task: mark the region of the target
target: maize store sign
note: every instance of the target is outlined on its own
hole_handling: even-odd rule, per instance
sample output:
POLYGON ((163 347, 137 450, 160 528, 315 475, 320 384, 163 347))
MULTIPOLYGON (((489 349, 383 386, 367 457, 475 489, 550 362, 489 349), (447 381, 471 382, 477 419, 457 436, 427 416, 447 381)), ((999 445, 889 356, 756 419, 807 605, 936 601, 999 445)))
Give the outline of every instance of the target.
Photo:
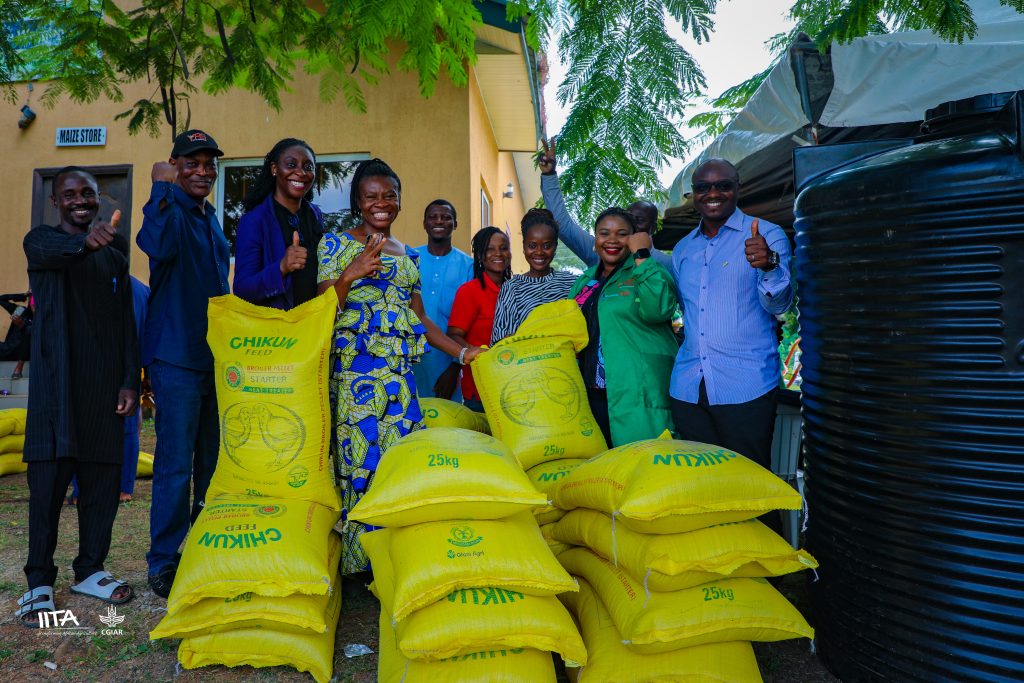
POLYGON ((106 127, 68 127, 68 128, 56 128, 56 147, 73 146, 105 146, 106 142, 106 127))

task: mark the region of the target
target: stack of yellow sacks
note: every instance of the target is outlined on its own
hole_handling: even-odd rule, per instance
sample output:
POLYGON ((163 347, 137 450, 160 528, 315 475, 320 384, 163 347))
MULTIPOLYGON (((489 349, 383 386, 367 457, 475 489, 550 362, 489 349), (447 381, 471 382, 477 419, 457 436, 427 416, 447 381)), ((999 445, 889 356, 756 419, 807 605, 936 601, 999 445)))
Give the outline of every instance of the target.
POLYGON ((556 522, 550 533, 553 540, 571 547, 557 556, 567 571, 580 578, 580 594, 563 598, 580 622, 590 658, 579 674, 580 682, 718 680, 741 682, 761 680, 749 641, 770 641, 813 636, 813 629, 765 578, 818 566, 805 551, 796 551, 755 518, 770 510, 799 508, 800 496, 787 484, 743 456, 715 446, 671 440, 667 434, 660 439, 637 442, 608 451, 581 464, 553 488, 554 505, 570 512, 556 522))
POLYGON ((557 562, 543 538, 530 509, 547 503, 546 495, 537 493, 510 450, 491 436, 456 428, 431 428, 412 433, 395 443, 380 460, 373 485, 350 514, 351 518, 383 528, 362 535, 361 540, 373 567, 374 579, 371 589, 381 601, 381 639, 378 680, 390 683, 455 683, 522 681, 541 683, 556 681, 551 651, 576 664, 586 664, 587 653, 571 615, 554 595, 577 590, 577 584, 557 562))
POLYGON ((27 464, 22 461, 26 420, 26 410, 22 408, 12 408, 10 409, 0 410, 0 476, 10 474, 27 472, 27 464))
POLYGON ((337 571, 342 541, 333 528, 340 517, 340 500, 328 447, 330 419, 327 382, 331 333, 338 304, 333 290, 288 312, 254 306, 230 295, 210 300, 208 341, 214 353, 222 447, 203 510, 189 532, 167 606, 167 615, 152 632, 151 638, 182 638, 177 657, 185 669, 214 664, 264 666, 286 665, 308 672, 320 683, 327 683, 332 677, 335 634, 341 605, 340 578, 337 571))

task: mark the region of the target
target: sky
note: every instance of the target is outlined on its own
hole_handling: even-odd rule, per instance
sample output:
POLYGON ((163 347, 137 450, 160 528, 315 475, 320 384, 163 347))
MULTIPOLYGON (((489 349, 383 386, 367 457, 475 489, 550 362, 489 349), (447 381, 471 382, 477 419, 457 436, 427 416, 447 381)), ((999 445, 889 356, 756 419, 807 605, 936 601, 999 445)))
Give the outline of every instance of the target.
MULTIPOLYGON (((720 0, 715 17, 715 31, 708 42, 698 44, 677 25, 670 28, 670 32, 694 57, 703 70, 707 83, 707 94, 714 96, 760 72, 770 64, 772 58, 763 44, 776 33, 788 31, 793 24, 785 17, 794 0, 720 0)), ((557 89, 565 75, 565 67, 558 62, 554 49, 548 52, 550 63, 550 78, 543 92, 548 115, 547 128, 549 134, 555 135, 564 123, 567 112, 557 101, 557 89)), ((660 176, 664 186, 670 185, 687 160, 679 159, 662 169, 660 176)), ((694 148, 688 158, 693 158, 702 148, 694 148)), ((688 128, 683 135, 690 137, 688 128)), ((702 109, 694 107, 693 114, 702 109)))

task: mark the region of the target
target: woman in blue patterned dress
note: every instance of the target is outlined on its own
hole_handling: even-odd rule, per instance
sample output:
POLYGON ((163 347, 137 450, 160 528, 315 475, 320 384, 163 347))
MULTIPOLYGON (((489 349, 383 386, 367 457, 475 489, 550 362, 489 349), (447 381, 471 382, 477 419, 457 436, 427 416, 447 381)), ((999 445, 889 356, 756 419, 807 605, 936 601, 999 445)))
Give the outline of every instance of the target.
POLYGON ((445 335, 425 314, 420 294, 418 254, 391 235, 391 228, 400 210, 401 182, 393 170, 380 159, 361 162, 352 180, 351 208, 363 221, 357 228, 339 234, 327 233, 318 247, 318 294, 333 286, 342 305, 335 325, 330 390, 333 415, 333 449, 340 476, 344 511, 342 574, 352 574, 370 568, 358 536, 373 528, 346 518, 347 514, 370 486, 380 457, 396 440, 423 426, 412 367, 425 350, 426 342, 467 364, 481 351, 478 347, 464 347, 445 335))

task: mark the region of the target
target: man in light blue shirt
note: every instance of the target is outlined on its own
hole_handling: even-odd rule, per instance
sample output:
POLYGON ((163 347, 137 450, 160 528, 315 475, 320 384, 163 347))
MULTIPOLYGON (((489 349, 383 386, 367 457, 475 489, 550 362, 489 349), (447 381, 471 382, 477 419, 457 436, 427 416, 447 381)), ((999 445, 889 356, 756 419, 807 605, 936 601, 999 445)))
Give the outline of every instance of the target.
MULTIPOLYGON (((423 227, 427 235, 427 244, 416 248, 420 256, 421 292, 425 313, 442 330, 446 330, 457 288, 473 278, 473 264, 470 256, 452 246, 452 234, 457 227, 457 214, 452 204, 445 199, 436 199, 427 206, 424 213, 423 227)), ((419 397, 437 397, 461 402, 461 393, 458 388, 460 367, 456 359, 438 350, 430 349, 413 368, 419 397)))
POLYGON ((684 315, 684 342, 677 355, 670 386, 674 424, 682 439, 720 445, 749 457, 769 470, 776 407, 775 397, 780 375, 775 316, 787 312, 795 298, 791 283, 789 241, 780 226, 746 215, 737 208, 739 177, 733 164, 721 159, 711 159, 697 168, 692 178, 694 205, 703 218, 697 229, 680 241, 673 250, 672 258, 678 296, 684 315))

